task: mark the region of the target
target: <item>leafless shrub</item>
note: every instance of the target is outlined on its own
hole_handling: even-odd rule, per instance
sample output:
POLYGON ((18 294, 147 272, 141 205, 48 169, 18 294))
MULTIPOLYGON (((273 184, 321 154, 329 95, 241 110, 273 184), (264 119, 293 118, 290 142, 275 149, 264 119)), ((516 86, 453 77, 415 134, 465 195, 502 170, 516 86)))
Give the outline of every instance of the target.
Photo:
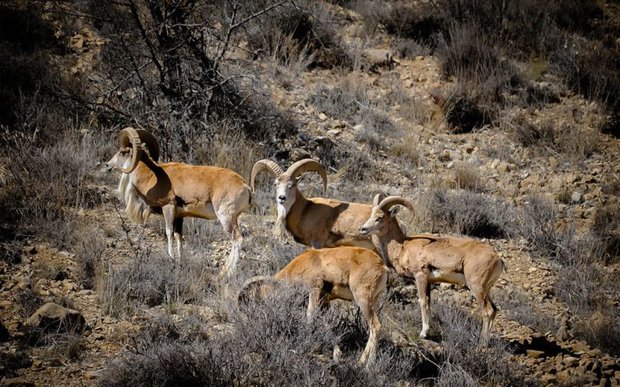
POLYGON ((214 333, 204 334, 204 323, 186 318, 172 320, 166 317, 155 320, 140 333, 126 352, 109 362, 100 380, 102 385, 137 385, 204 384, 241 386, 248 385, 330 385, 346 383, 353 386, 386 385, 411 380, 421 380, 429 375, 425 372, 433 366, 417 352, 399 348, 388 343, 381 343, 376 359, 367 369, 360 368, 352 363, 362 349, 365 336, 356 313, 348 313, 350 304, 337 304, 330 310, 323 311, 310 320, 306 319, 304 305, 307 295, 304 288, 283 286, 277 296, 258 302, 237 306, 235 300, 215 295, 221 302, 220 307, 229 311, 221 314, 226 328, 214 333), (342 350, 342 358, 338 363, 331 360, 335 344, 342 350))
POLYGON ((477 168, 469 163, 457 163, 454 168, 454 179, 456 186, 456 188, 473 191, 474 192, 484 192, 485 190, 484 184, 481 180, 481 177, 477 168))
POLYGON ((423 44, 432 44, 432 40, 433 36, 443 31, 445 23, 430 4, 425 3, 414 6, 405 1, 399 1, 391 2, 387 5, 379 1, 366 0, 355 2, 352 7, 363 16, 371 31, 376 30, 379 26, 383 26, 388 33, 395 35, 401 38, 413 40, 417 41, 423 44))
POLYGON ((431 48, 426 45, 418 43, 418 41, 411 39, 403 38, 405 39, 399 39, 395 44, 395 50, 397 54, 400 58, 406 58, 410 59, 415 58, 419 56, 429 56, 432 52, 431 48))
MULTIPOLYGON (((518 224, 519 230, 519 234, 526 239, 533 250, 550 257, 557 257, 559 253, 558 241, 561 237, 556 228, 558 220, 558 215, 557 211, 551 202, 541 197, 535 196, 531 196, 523 204, 518 224)), ((567 238, 572 238, 568 235, 567 238)))
POLYGON ((33 231, 55 242, 59 246, 70 246, 73 242, 73 228, 78 207, 93 205, 96 194, 89 184, 91 177, 89 173, 95 164, 89 147, 83 147, 78 138, 70 133, 66 134, 64 141, 41 147, 20 133, 15 133, 7 138, 12 162, 8 166, 11 181, 0 189, 0 197, 11 198, 7 201, 3 200, 2 217, 3 223, 14 226, 14 231, 24 232, 33 231))
POLYGON ((551 54, 552 71, 564 78, 570 88, 590 99, 603 102, 608 108, 608 112, 616 112, 620 106, 620 74, 618 70, 619 62, 617 54, 605 47, 599 42, 590 42, 578 36, 567 34, 562 39, 562 44, 555 47, 551 54), (589 69, 584 71, 581 69, 589 69))
POLYGON ((517 321, 536 330, 541 333, 552 332, 556 332, 559 328, 560 321, 547 313, 542 312, 538 310, 539 303, 532 295, 522 291, 515 287, 512 287, 498 292, 494 299, 498 306, 506 316, 509 319, 517 321))
POLYGON ((476 381, 475 385, 481 384, 502 385, 534 385, 535 381, 529 378, 525 370, 518 367, 510 360, 510 354, 506 343, 499 340, 492 340, 487 348, 481 350, 477 344, 479 339, 478 334, 479 323, 462 311, 454 308, 439 305, 437 312, 440 323, 441 336, 444 347, 444 360, 438 380, 439 385, 450 385, 454 378, 458 375, 471 382, 476 381))
POLYGON ((93 289, 96 283, 96 277, 103 269, 103 260, 106 249, 106 241, 100 230, 91 225, 82 225, 82 229, 78 233, 77 238, 77 242, 75 246, 75 258, 77 265, 77 269, 75 274, 77 282, 85 289, 93 289))
POLYGON ((592 234, 600 238, 602 242, 605 255, 605 263, 611 263, 616 262, 620 257, 620 220, 617 215, 620 210, 620 205, 618 201, 610 201, 607 205, 601 206, 596 209, 596 211, 593 225, 591 230, 592 234))
POLYGON ((491 124, 495 117, 493 112, 482 105, 482 103, 477 96, 473 95, 472 90, 468 86, 464 86, 462 83, 458 83, 454 90, 450 94, 442 106, 446 122, 453 128, 452 133, 467 133, 485 126, 491 124))
POLYGON ((603 245, 600 237, 592 234, 578 235, 570 223, 561 226, 559 214, 551 201, 537 196, 529 196, 523 206, 516 224, 517 233, 527 241, 529 246, 537 255, 550 258, 565 266, 596 263, 602 260, 603 245))
POLYGON ((340 85, 337 85, 333 87, 319 86, 314 94, 309 97, 309 102, 316 106, 319 110, 332 117, 336 117, 351 121, 357 120, 357 115, 364 106, 368 106, 368 97, 364 90, 355 87, 349 82, 344 82, 340 85))
POLYGON ((45 336, 44 345, 47 347, 45 352, 44 357, 52 366, 59 366, 67 362, 73 362, 81 360, 84 354, 86 347, 86 339, 80 335, 68 334, 54 334, 45 336))
MULTIPOLYGON (((13 265, 21 262, 22 258, 20 247, 19 243, 15 241, 11 242, 0 243, 0 261, 13 265)), ((2 229, 3 233, 8 237, 10 234, 9 230, 2 229)))
POLYGON ((615 174, 611 176, 607 176, 604 180, 605 180, 602 185, 602 192, 606 194, 612 195, 620 198, 620 174, 615 174))
POLYGON ((425 161, 424 156, 418 145, 419 140, 414 136, 410 135, 390 147, 389 150, 390 154, 399 160, 404 166, 404 171, 410 171, 413 169, 424 165, 425 161))
POLYGON ((558 281, 555 285, 555 291, 559 299, 565 302, 578 317, 572 325, 572 333, 577 337, 584 339, 593 346, 597 347, 615 356, 619 355, 620 335, 620 309, 614 304, 615 282, 599 265, 591 264, 580 264, 576 263, 559 268, 558 281))
POLYGON ((420 198, 420 209, 426 209, 420 216, 424 229, 432 232, 455 233, 488 238, 500 238, 512 235, 515 218, 514 211, 508 204, 498 198, 489 195, 476 193, 469 191, 457 191, 449 192, 444 189, 436 189, 425 193, 420 198))
POLYGON ((524 146, 539 146, 544 149, 544 147, 552 146, 554 141, 555 135, 552 122, 545 122, 539 125, 535 125, 528 120, 526 116, 521 114, 516 116, 511 122, 507 122, 509 129, 512 133, 516 141, 524 146))
MULTIPOLYGON (((345 44, 336 32, 337 26, 332 14, 321 2, 303 1, 293 4, 285 4, 276 11, 267 14, 250 23, 246 37, 251 47, 258 56, 264 54, 274 56, 284 63, 288 58, 298 56, 301 51, 310 52, 314 59, 312 65, 330 68, 336 67, 351 68, 352 64, 352 58, 345 44), (291 44, 292 39, 297 44, 291 44)), ((263 6, 269 2, 257 2, 263 6)))
POLYGON ((23 318, 27 319, 40 307, 46 302, 42 297, 37 291, 27 287, 15 295, 15 301, 19 306, 20 314, 23 318))
POLYGON ((134 260, 119 268, 107 267, 107 274, 103 284, 103 288, 99 290, 103 313, 121 316, 132 312, 137 308, 143 305, 151 307, 163 304, 171 306, 177 303, 182 304, 189 302, 199 303, 213 280, 212 273, 208 268, 208 259, 195 260, 191 259, 181 263, 175 263, 163 252, 138 251, 134 260))

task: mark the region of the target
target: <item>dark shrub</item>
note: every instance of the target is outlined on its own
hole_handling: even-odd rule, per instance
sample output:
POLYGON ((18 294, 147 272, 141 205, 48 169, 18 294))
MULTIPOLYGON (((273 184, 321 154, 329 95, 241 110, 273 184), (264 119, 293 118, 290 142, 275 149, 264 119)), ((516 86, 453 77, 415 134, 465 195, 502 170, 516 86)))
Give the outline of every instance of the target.
POLYGON ((445 190, 437 189, 425 194, 421 199, 427 212, 424 222, 428 230, 433 232, 456 233, 485 238, 501 238, 511 235, 514 219, 513 210, 504 202, 490 195, 476 193, 469 191, 459 191, 449 192, 445 190))

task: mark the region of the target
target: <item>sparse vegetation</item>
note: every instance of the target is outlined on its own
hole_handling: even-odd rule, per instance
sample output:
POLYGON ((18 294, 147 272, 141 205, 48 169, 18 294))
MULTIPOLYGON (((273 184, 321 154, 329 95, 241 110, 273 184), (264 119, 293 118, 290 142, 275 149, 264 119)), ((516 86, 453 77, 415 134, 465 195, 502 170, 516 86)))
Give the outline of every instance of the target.
MULTIPOLYGON (((91 375, 99 385, 480 385, 593 384, 616 377, 620 343, 617 278, 620 249, 618 143, 620 83, 617 34, 620 10, 614 2, 559 0, 482 2, 478 0, 392 1, 204 1, 176 2, 84 0, 38 3, 9 0, 0 3, 0 297, 0 342, 0 378, 22 377, 46 385, 64 373, 68 384, 84 383, 82 369, 104 370, 91 375), (460 298, 433 300, 434 344, 419 340, 420 316, 414 286, 393 275, 379 314, 383 325, 377 360, 365 370, 355 364, 366 340, 365 323, 355 308, 339 303, 308 321, 305 317, 306 290, 293 287, 264 302, 238 307, 235 295, 249 277, 273 274, 305 248, 288 236, 278 240, 271 235, 275 211, 272 189, 254 191, 251 208, 240 218, 244 239, 238 272, 233 278, 216 278, 224 253, 222 227, 215 221, 185 220, 187 261, 170 261, 160 243, 165 232, 161 219, 153 216, 147 228, 127 222, 113 193, 119 177, 99 170, 115 149, 118 129, 130 125, 147 129, 159 138, 163 160, 230 167, 247 179, 254 161, 267 157, 287 165, 298 155, 309 155, 328 167, 330 198, 367 203, 377 191, 411 198, 417 207, 412 219, 404 214, 408 234, 435 232, 489 238, 508 264, 494 295, 500 307, 499 329, 488 348, 477 348, 479 322, 465 315, 460 298), (25 327, 23 321, 47 301, 83 310, 92 329, 88 337, 25 327), (570 342, 556 339, 564 354, 545 353, 524 367, 525 347, 514 353, 505 338, 516 324, 540 334, 563 332, 570 342), (366 48, 390 49, 399 63, 370 72, 360 64, 366 48), (591 351, 570 348, 577 342, 606 352, 587 364, 591 351), (520 282, 528 280, 546 281, 543 290, 520 282), (541 367, 557 364, 552 380, 541 367), (585 374, 563 378, 560 368, 585 374), (580 359, 573 366, 563 363, 569 355, 580 359), (539 278, 542 262, 552 268, 539 278)), ((305 195, 321 196, 318 184, 300 181, 305 195)))
POLYGON ((449 191, 439 188, 430 191, 421 196, 418 208, 426 210, 418 215, 424 225, 423 230, 434 232, 463 234, 472 236, 488 238, 500 238, 512 235, 515 219, 514 210, 506 203, 499 199, 489 195, 460 190, 456 191, 449 191))

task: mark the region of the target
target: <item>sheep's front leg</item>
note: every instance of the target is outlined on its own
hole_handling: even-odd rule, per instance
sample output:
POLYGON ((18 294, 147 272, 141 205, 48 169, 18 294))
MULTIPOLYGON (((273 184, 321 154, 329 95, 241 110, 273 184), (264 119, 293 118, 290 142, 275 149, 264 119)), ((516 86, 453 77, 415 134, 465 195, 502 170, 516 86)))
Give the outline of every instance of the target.
POLYGON ((224 275, 228 276, 234 273, 239 259, 242 241, 242 236, 238 226, 237 213, 233 216, 228 215, 225 211, 220 210, 216 212, 217 217, 225 231, 229 234, 231 241, 231 250, 229 256, 220 273, 223 277, 224 275))
POLYGON ((307 317, 309 321, 317 309, 319 309, 321 305, 322 285, 322 281, 315 281, 311 286, 309 297, 308 307, 307 312, 307 317))
POLYGON ((422 329, 419 335, 420 338, 425 339, 427 336, 430 325, 430 285, 428 281, 428 277, 425 272, 420 272, 415 275, 416 284, 418 293, 418 299, 420 306, 421 310, 422 322, 422 329))

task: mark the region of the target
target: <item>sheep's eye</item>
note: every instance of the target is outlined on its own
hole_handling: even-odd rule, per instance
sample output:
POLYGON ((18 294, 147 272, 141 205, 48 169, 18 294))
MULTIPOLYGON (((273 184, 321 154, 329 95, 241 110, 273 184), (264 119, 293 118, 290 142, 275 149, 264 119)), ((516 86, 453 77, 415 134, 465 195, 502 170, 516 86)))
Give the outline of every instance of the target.
POLYGON ((383 220, 383 216, 382 216, 380 218, 379 216, 376 220, 376 223, 378 223, 383 220))

